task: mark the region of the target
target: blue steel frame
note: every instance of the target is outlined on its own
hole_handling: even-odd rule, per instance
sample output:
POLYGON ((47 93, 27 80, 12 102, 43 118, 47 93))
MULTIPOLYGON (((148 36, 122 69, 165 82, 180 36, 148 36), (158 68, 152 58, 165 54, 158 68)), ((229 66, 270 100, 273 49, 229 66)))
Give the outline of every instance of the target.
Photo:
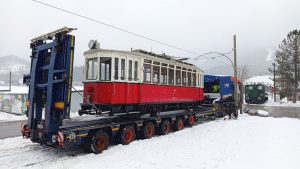
POLYGON ((38 41, 31 44, 32 50, 30 75, 24 75, 24 83, 29 86, 29 93, 28 98, 29 104, 27 109, 28 117, 27 127, 30 129, 30 137, 33 142, 37 139, 49 142, 53 135, 58 132, 60 126, 61 126, 64 118, 69 118, 70 112, 71 96, 74 50, 75 40, 75 36, 63 32, 55 35, 55 39, 48 43, 45 41, 38 41), (55 102, 63 103, 63 108, 59 108, 55 107, 55 102), (42 138, 38 137, 42 131, 42 138), (43 113, 46 113, 42 119, 43 113))

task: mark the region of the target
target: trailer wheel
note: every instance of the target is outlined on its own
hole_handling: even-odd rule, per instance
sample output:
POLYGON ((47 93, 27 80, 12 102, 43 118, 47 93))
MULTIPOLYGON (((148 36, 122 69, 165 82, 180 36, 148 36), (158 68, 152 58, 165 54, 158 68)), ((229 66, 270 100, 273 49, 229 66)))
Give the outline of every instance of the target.
POLYGON ((177 117, 177 118, 174 125, 174 130, 177 131, 182 130, 184 127, 184 122, 182 118, 181 117, 177 117))
POLYGON ((153 123, 151 122, 146 122, 143 127, 142 132, 142 138, 144 139, 148 139, 154 136, 155 132, 155 127, 153 123))
POLYGON ((134 128, 131 126, 125 126, 121 132, 119 138, 120 136, 120 140, 121 144, 126 145, 135 140, 136 136, 134 128))
POLYGON ((192 113, 191 116, 190 114, 187 120, 187 125, 189 126, 193 126, 193 125, 195 122, 195 117, 192 113))
POLYGON ((109 136, 106 132, 99 130, 101 131, 99 131, 92 135, 90 147, 91 151, 96 154, 100 153, 108 148, 109 142, 109 136))
POLYGON ((163 120, 160 125, 160 129, 159 127, 160 131, 161 136, 162 135, 165 135, 171 132, 171 125, 170 121, 166 120, 163 120))

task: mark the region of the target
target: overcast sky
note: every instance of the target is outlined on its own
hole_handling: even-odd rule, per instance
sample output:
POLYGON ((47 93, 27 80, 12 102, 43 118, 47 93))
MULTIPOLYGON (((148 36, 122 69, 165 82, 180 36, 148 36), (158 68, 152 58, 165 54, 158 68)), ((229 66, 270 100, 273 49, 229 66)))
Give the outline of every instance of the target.
MULTIPOLYGON (((264 50, 267 52, 269 48, 273 48, 278 45, 290 30, 300 28, 300 0, 294 0, 208 0, 152 0, 148 1, 136 0, 110 0, 98 1, 86 0, 82 1, 66 0, 40 0, 42 1, 92 18, 175 46, 199 53, 203 53, 211 51, 227 52, 232 49, 233 41, 233 34, 237 35, 238 62, 242 63, 251 60, 250 55, 258 50, 264 50)), ((9 55, 15 55, 28 58, 30 54, 29 43, 32 38, 64 26, 75 27, 79 29, 73 33, 76 37, 75 60, 76 65, 83 65, 83 52, 88 49, 87 44, 90 39, 95 39, 99 41, 102 48, 126 50, 135 49, 139 48, 159 53, 164 52, 170 55, 186 57, 197 57, 195 55, 158 44, 107 27, 60 11, 55 10, 29 0, 0 0, 0 56, 9 55)), ((199 62, 200 66, 207 67, 212 66, 214 62, 199 62)), ((221 62, 226 63, 226 59, 221 62)))

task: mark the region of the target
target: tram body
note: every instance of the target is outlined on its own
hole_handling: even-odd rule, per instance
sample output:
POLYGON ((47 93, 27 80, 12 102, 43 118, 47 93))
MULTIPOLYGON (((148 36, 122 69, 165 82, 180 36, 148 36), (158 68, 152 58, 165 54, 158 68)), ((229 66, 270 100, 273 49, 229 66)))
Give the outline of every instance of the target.
POLYGON ((129 51, 110 50, 98 49, 92 49, 84 53, 85 57, 84 99, 81 105, 82 111, 88 111, 91 109, 96 109, 102 111, 109 111, 113 113, 136 111, 142 112, 143 114, 151 112, 165 111, 174 108, 186 108, 199 105, 204 101, 203 78, 203 71, 195 66, 191 64, 176 60, 171 57, 164 55, 159 55, 141 50, 129 51))

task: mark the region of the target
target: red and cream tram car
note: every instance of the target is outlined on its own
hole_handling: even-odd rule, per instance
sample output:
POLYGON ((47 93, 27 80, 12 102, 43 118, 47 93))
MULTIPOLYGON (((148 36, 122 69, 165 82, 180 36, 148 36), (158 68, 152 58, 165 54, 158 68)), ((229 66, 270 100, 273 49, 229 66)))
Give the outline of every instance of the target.
POLYGON ((137 111, 145 114, 162 111, 173 110, 180 108, 191 108, 201 104, 204 99, 203 80, 203 71, 195 66, 191 64, 178 60, 166 55, 160 55, 140 50, 126 51, 98 49, 90 49, 84 53, 85 59, 84 97, 80 112, 81 114, 102 111, 100 112, 108 111, 112 113, 130 112, 137 111))

